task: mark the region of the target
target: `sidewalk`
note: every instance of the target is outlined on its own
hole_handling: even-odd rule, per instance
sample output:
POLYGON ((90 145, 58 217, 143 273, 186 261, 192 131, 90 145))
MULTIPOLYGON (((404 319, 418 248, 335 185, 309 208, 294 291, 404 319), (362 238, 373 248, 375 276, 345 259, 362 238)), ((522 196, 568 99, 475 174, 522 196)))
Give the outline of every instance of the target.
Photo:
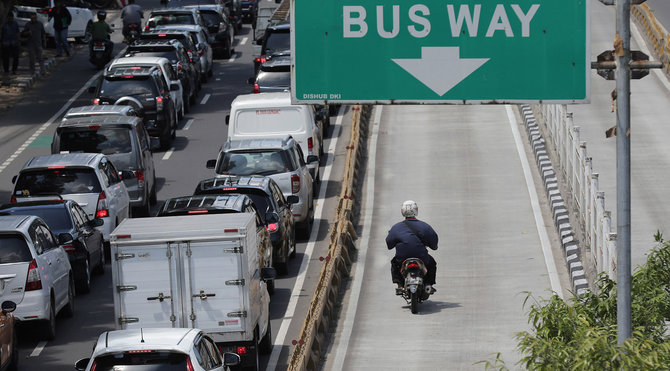
POLYGON ((46 73, 41 75, 38 65, 32 75, 29 68, 29 58, 25 46, 21 47, 18 70, 16 75, 10 73, 6 74, 0 70, 0 113, 4 112, 13 107, 17 102, 21 100, 26 90, 30 89, 40 80, 47 77, 60 63, 68 61, 74 56, 86 47, 86 45, 70 41, 70 56, 56 57, 56 52, 55 48, 44 48, 43 55, 46 73))

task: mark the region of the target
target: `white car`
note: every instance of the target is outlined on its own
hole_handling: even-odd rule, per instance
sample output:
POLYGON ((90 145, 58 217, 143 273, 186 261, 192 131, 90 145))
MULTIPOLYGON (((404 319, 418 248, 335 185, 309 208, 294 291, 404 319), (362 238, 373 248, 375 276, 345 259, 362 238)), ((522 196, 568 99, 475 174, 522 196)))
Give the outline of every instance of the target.
POLYGON ((56 315, 61 311, 68 316, 72 316, 74 311, 74 278, 67 254, 59 243, 71 242, 71 236, 61 235, 58 241, 45 222, 40 217, 29 215, 0 215, 0 301, 13 301, 18 307, 13 313, 16 320, 25 323, 38 323, 43 325, 42 336, 49 340, 54 339, 56 330, 56 315))
POLYGON ((81 359, 75 363, 75 369, 80 371, 105 370, 158 370, 169 371, 173 370, 212 371, 223 371, 240 363, 239 355, 232 353, 226 353, 222 356, 217 346, 211 338, 198 329, 180 328, 144 328, 138 329, 121 330, 104 332, 100 335, 90 358, 81 359))
MULTIPOLYGON (((55 0, 17 0, 13 3, 16 10, 16 19, 22 29, 23 25, 30 20, 30 15, 36 13, 39 21, 43 24, 47 36, 52 38, 54 37, 53 20, 49 15, 55 7, 55 0)), ((66 6, 72 17, 72 21, 68 29, 68 37, 76 38, 84 43, 88 43, 92 37, 92 30, 94 19, 94 13, 88 8, 89 6, 86 2, 79 0, 64 0, 66 6)))
POLYGON ((107 70, 122 66, 127 67, 158 66, 164 71, 164 75, 167 81, 168 85, 177 84, 180 88, 177 90, 170 90, 170 95, 175 105, 176 113, 175 117, 181 120, 184 116, 185 109, 183 96, 184 96, 182 84, 170 61, 166 58, 156 57, 139 57, 132 56, 119 58, 112 61, 107 70))
POLYGON ((175 25, 158 26, 153 30, 157 32, 164 30, 188 31, 200 57, 199 60, 201 68, 201 78, 202 82, 206 82, 207 78, 213 76, 213 50, 209 42, 210 40, 210 36, 207 30, 203 27, 199 25, 175 25))
POLYGON ((106 155, 98 153, 70 153, 34 157, 27 162, 18 175, 12 179, 15 186, 10 202, 18 202, 47 199, 58 197, 75 200, 91 219, 100 218, 104 220, 104 225, 97 227, 102 233, 105 243, 108 243, 110 234, 121 221, 130 216, 130 200, 123 179, 131 179, 134 175, 129 171, 118 172, 106 155))

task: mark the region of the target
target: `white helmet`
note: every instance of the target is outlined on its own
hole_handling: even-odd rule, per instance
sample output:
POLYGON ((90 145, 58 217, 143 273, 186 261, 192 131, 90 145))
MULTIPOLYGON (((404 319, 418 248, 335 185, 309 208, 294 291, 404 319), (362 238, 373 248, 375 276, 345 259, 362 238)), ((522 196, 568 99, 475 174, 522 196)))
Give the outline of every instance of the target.
POLYGON ((416 218, 418 215, 418 207, 415 201, 409 200, 403 202, 401 209, 401 214, 406 218, 416 218))

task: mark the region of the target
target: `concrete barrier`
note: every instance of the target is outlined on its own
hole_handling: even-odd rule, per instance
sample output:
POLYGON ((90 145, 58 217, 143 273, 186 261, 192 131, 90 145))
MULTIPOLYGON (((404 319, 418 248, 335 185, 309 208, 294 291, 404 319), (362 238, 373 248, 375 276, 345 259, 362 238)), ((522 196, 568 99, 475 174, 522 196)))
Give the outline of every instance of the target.
POLYGON ((324 258, 325 262, 321 270, 316 289, 298 338, 288 364, 288 370, 299 371, 316 369, 323 351, 328 341, 327 336, 328 327, 332 317, 335 313, 334 309, 339 295, 340 283, 348 275, 351 262, 350 253, 355 248, 354 241, 357 237, 353 223, 355 212, 355 205, 356 190, 358 186, 358 176, 364 144, 367 138, 369 118, 372 107, 368 105, 362 106, 358 105, 352 107, 353 112, 351 133, 346 160, 343 179, 337 207, 335 220, 330 229, 329 254, 324 258))

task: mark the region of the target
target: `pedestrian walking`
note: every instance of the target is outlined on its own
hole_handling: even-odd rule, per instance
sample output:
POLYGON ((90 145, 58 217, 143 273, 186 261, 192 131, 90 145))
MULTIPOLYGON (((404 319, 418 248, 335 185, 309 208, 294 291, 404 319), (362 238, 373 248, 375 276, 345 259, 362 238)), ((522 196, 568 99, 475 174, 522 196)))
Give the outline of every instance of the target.
POLYGON ((29 68, 31 73, 34 73, 35 69, 35 62, 38 61, 40 68, 40 73, 44 75, 45 71, 44 62, 42 57, 43 49, 46 45, 46 34, 42 23, 37 21, 37 16, 34 12, 30 17, 30 21, 26 23, 22 34, 27 38, 27 44, 29 56, 29 68))
POLYGON ((72 18, 70 13, 62 1, 58 1, 54 10, 51 16, 53 19, 54 36, 56 45, 57 57, 61 57, 63 50, 68 57, 70 54, 70 48, 67 40, 68 34, 68 28, 72 21, 72 18))
POLYGON ((19 53, 19 28, 18 24, 14 19, 13 13, 9 13, 6 21, 2 28, 1 38, 2 50, 2 55, 4 72, 9 74, 10 58, 13 58, 12 69, 13 74, 17 73, 19 53))

